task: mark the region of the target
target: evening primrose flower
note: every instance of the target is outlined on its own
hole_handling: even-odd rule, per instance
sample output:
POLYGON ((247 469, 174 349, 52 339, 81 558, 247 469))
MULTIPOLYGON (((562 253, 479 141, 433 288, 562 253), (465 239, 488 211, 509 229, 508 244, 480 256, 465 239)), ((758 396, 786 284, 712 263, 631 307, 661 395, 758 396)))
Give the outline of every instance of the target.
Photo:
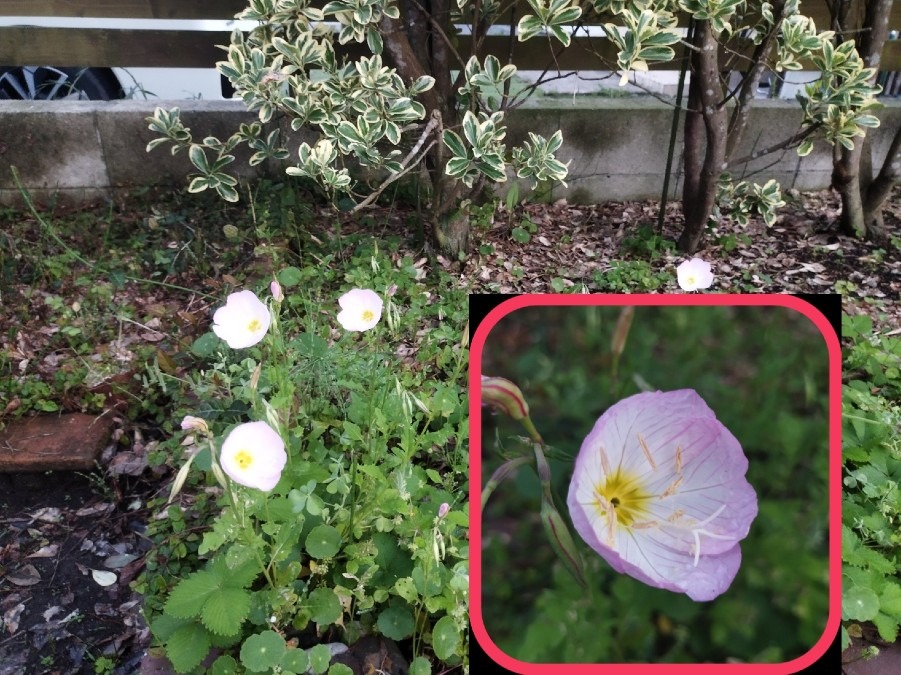
POLYGON ((581 537, 616 570, 655 587, 685 593, 695 601, 710 601, 728 589, 742 562, 739 541, 746 537, 757 512, 757 496, 745 476, 749 464, 739 443, 695 391, 689 390, 641 393, 617 402, 603 414, 582 444, 576 461, 567 501, 574 527, 581 537))
POLYGON ((239 425, 232 430, 223 443, 220 455, 221 467, 232 480, 242 485, 266 491, 272 490, 278 482, 287 460, 287 456, 282 439, 266 422, 258 421, 239 425))
POLYGON ((263 339, 271 323, 271 317, 268 309, 264 303, 260 301, 254 293, 248 290, 243 290, 229 295, 225 306, 216 310, 213 317, 213 331, 233 349, 247 348, 256 344, 263 339))
POLYGON ((209 434, 209 429, 206 421, 202 418, 190 415, 186 415, 181 422, 180 426, 182 430, 189 430, 198 431, 204 434, 209 434))
POLYGON ((692 291, 709 288, 713 281, 714 277, 711 271, 711 264, 699 258, 696 257, 688 261, 685 261, 678 266, 677 271, 677 280, 680 287, 685 291, 692 291))
POLYGON ((374 291, 367 289, 352 289, 339 298, 339 304, 342 310, 336 318, 345 330, 358 332, 369 330, 377 324, 381 316, 383 301, 374 291))

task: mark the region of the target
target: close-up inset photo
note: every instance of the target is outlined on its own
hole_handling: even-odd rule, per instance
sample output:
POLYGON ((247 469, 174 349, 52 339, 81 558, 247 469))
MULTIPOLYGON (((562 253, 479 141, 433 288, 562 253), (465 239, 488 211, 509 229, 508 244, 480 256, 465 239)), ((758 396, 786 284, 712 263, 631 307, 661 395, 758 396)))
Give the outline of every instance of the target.
POLYGON ((480 389, 472 423, 474 477, 480 478, 479 560, 473 564, 473 626, 480 645, 493 660, 515 671, 519 665, 626 663, 797 664, 797 671, 817 658, 836 635, 837 564, 830 560, 830 509, 839 510, 830 500, 830 393, 834 396, 838 340, 822 314, 795 298, 754 303, 621 304, 531 304, 526 296, 517 299, 515 308, 490 321, 473 344, 473 372, 480 389))

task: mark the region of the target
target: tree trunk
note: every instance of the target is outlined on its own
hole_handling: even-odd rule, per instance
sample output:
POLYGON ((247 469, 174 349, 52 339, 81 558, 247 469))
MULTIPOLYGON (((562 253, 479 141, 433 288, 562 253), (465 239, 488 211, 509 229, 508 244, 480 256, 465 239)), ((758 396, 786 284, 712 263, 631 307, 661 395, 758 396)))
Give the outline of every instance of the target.
POLYGON ((879 174, 866 191, 863 205, 864 217, 864 223, 871 237, 877 239, 886 237, 882 215, 883 206, 890 196, 894 187, 898 184, 901 173, 901 127, 896 132, 879 174))
POLYGON ((432 232, 433 246, 455 260, 468 252, 469 234, 469 223, 467 215, 456 210, 459 193, 459 182, 446 176, 444 170, 447 159, 446 150, 441 140, 441 131, 456 125, 454 98, 450 75, 449 50, 438 30, 443 30, 449 36, 450 21, 449 0, 432 0, 428 34, 428 61, 424 63, 417 57, 409 35, 404 29, 403 19, 382 18, 379 25, 386 51, 398 73, 405 81, 410 82, 422 75, 431 75, 436 78, 436 85, 421 96, 429 118, 435 109, 439 112, 442 122, 425 162, 431 185, 428 229, 432 232))
POLYGON ((727 163, 733 158, 741 142, 748 124, 751 108, 756 95, 762 76, 768 67, 769 57, 775 46, 782 23, 782 16, 785 8, 786 0, 775 0, 772 4, 772 12, 775 19, 775 23, 772 29, 762 40, 756 48, 751 60, 751 68, 744 78, 736 98, 735 106, 729 124, 726 157, 727 163))
POLYGON ((694 44, 697 49, 692 56, 692 75, 689 90, 689 110, 686 116, 684 165, 685 181, 683 192, 683 210, 685 222, 678 244, 679 249, 690 254, 696 251, 701 241, 707 222, 715 204, 718 180, 725 166, 728 120, 726 109, 722 106, 719 76, 718 43, 708 20, 697 24, 694 44), (706 139, 703 163, 700 158, 701 128, 702 123, 706 139))
MULTIPOLYGON (((864 137, 854 139, 854 147, 850 149, 842 147, 838 161, 834 162, 832 178, 833 188, 840 193, 842 204, 842 211, 840 219, 840 228, 843 233, 852 236, 877 236, 877 232, 869 232, 868 225, 875 220, 873 214, 867 217, 864 212, 864 194, 868 194, 870 185, 861 180, 861 165, 864 149, 864 137)), ((858 47, 858 51, 867 66, 878 70, 881 56, 888 34, 888 23, 892 6, 892 0, 868 0, 863 25, 858 47)), ((881 221, 881 214, 875 218, 881 221)))

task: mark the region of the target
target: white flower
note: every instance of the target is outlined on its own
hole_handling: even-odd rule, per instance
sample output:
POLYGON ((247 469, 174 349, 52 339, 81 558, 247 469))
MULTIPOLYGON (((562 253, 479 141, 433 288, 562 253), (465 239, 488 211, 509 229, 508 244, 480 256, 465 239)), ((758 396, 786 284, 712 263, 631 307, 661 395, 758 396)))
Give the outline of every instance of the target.
POLYGON ((679 264, 677 271, 677 278, 679 286, 685 291, 694 291, 700 289, 706 289, 712 284, 714 277, 711 271, 711 264, 697 257, 679 264))
POLYGON ((221 467, 232 480, 242 485, 266 491, 272 490, 278 482, 287 460, 287 456, 282 439, 266 422, 259 421, 241 424, 234 428, 223 443, 220 458, 221 467))
POLYGON ((233 349, 247 348, 256 344, 262 340, 270 326, 271 318, 269 311, 265 304, 260 301, 254 293, 248 290, 244 290, 229 295, 225 306, 215 311, 213 318, 214 323, 213 331, 233 349))
POLYGON ((381 299, 374 291, 367 289, 354 289, 339 297, 339 304, 342 310, 336 317, 344 329, 350 331, 365 331, 374 327, 380 319, 383 303, 381 299))

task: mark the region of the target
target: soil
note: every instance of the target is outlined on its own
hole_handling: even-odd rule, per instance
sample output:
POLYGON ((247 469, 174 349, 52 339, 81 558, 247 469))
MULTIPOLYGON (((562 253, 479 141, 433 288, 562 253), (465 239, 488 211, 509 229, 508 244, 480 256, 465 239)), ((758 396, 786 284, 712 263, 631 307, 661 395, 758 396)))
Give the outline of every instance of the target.
POLYGON ((111 482, 108 474, 63 472, 0 474, 0 573, 5 575, 0 586, 0 610, 4 628, 0 643, 0 675, 92 673, 99 672, 130 674, 136 672, 150 635, 140 615, 140 598, 129 589, 129 583, 140 570, 150 543, 142 536, 148 514, 143 505, 156 487, 144 481, 130 479, 111 482), (105 657, 109 660, 110 670, 95 669, 96 660, 105 657))

